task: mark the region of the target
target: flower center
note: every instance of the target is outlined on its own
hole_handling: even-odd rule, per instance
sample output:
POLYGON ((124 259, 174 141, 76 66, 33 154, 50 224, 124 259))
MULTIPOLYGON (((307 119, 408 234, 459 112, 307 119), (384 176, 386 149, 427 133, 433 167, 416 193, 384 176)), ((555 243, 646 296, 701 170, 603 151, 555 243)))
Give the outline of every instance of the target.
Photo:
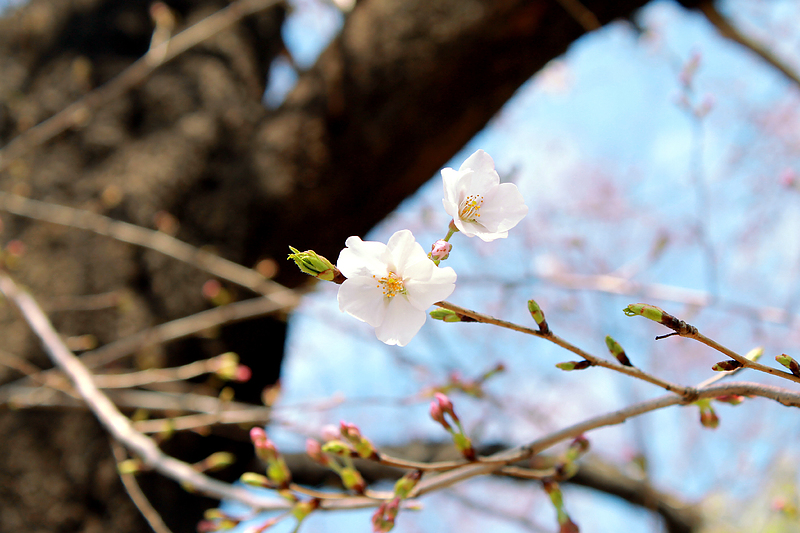
POLYGON ((482 195, 476 194, 474 195, 469 195, 462 201, 459 212, 459 218, 466 221, 473 222, 477 222, 477 219, 481 216, 479 211, 484 200, 482 195))
POLYGON ((406 290, 404 286, 403 279, 395 273, 390 271, 387 276, 378 278, 374 275, 372 277, 378 281, 377 288, 382 289, 384 296, 391 299, 398 294, 405 294, 406 290))

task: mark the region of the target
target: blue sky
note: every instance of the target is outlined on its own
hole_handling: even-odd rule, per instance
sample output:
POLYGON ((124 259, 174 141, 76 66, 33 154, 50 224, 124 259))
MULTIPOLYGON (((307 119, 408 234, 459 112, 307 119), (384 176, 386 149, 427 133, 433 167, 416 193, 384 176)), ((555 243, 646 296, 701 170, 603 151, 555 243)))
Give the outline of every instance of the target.
MULTIPOLYGON (((759 323, 727 310, 733 304, 786 308, 798 286, 798 191, 781 181, 781 174, 800 170, 798 132, 780 111, 798 103, 798 89, 758 58, 720 37, 700 14, 686 12, 671 2, 654 2, 638 16, 643 34, 621 21, 577 41, 568 52, 524 85, 492 122, 447 165, 455 168, 478 147, 492 154, 502 177, 516 181, 532 211, 507 240, 485 244, 456 235, 449 265, 460 274, 452 302, 527 324, 526 299, 536 297, 561 335, 602 356, 604 335, 610 334, 623 344, 636 365, 673 381, 692 384, 709 377, 711 365, 724 358, 681 338, 653 343, 658 327, 626 318, 620 310, 637 297, 567 289, 550 279, 554 273, 591 275, 626 272, 636 281, 716 293, 725 305, 700 310, 675 302, 652 300, 741 352, 764 344, 769 358, 798 349, 800 339, 786 326, 759 323), (697 52, 702 57, 689 97, 694 105, 713 100, 712 110, 700 122, 678 104, 683 91, 679 78, 683 66, 697 52), (659 255, 651 253, 660 237, 667 241, 659 255)), ((372 328, 338 312, 334 286, 321 285, 292 318, 284 378, 284 404, 334 396, 345 401, 339 408, 290 416, 300 433, 314 434, 322 424, 353 420, 376 442, 392 443, 445 437, 425 415, 427 404, 391 405, 458 371, 469 378, 500 361, 511 370, 489 384, 488 391, 506 409, 498 410, 465 396, 454 396, 457 407, 479 439, 520 443, 552 429, 662 393, 654 387, 603 371, 562 373, 553 364, 572 357, 550 345, 476 324, 429 323, 406 348, 386 347, 375 339, 372 328)), ((640 452, 648 458, 650 479, 659 487, 695 501, 724 490, 725 498, 750 498, 768 482, 781 450, 774 443, 795 441, 799 433, 786 408, 757 400, 735 407, 717 406, 723 427, 713 432, 699 427, 696 408, 673 408, 588 435, 598 456, 623 465, 640 452)), ((449 526, 425 525, 464 497, 492 506, 491 494, 506 492, 525 501, 525 517, 552 531, 552 509, 496 480, 472 481, 450 493, 425 499, 428 510, 399 522, 398 531, 443 531, 449 526)), ((396 230, 409 227, 421 243, 429 243, 446 233, 447 218, 441 207, 441 177, 436 176, 366 237, 384 242, 396 230)), ((721 7, 797 66, 798 31, 783 22, 798 12, 792 2, 759 3, 739 1, 721 7)), ((566 502, 585 532, 658 531, 650 515, 587 491, 572 491, 566 502)), ((324 40, 322 31, 307 39, 299 23, 286 30, 287 43, 305 64, 324 40)), ((523 523, 472 510, 475 530, 525 531, 523 523)), ((275 427, 269 430, 289 449, 303 442, 295 433, 275 427)), ((770 518, 768 508, 752 515, 753 527, 770 518)))

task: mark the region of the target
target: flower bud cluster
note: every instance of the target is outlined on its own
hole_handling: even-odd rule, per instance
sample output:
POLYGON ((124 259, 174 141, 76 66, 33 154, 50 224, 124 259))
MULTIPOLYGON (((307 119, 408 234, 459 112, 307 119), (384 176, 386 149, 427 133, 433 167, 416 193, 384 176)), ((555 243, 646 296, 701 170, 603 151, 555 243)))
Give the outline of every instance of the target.
MULTIPOLYGON (((283 458, 278 451, 274 444, 267 436, 263 428, 257 427, 251 429, 250 436, 257 455, 267 466, 266 472, 268 481, 273 487, 282 488, 287 488, 291 480, 291 474, 283 458)), ((249 475, 249 480, 255 482, 256 478, 249 475)), ((244 478, 245 474, 242 478, 243 482, 247 483, 244 478)))
POLYGON ((347 489, 362 494, 366 489, 366 483, 360 473, 353 465, 352 458, 357 457, 376 460, 380 457, 373 444, 361 434, 360 429, 354 424, 342 421, 337 431, 336 426, 327 426, 323 430, 323 438, 327 441, 322 445, 314 439, 307 439, 306 444, 306 452, 312 460, 332 470, 338 474, 347 489))
POLYGON ((429 412, 432 419, 438 423, 451 434, 454 443, 459 452, 467 459, 474 462, 477 459, 475 450, 460 421, 454 410, 451 400, 444 394, 438 392, 434 394, 434 399, 431 403, 429 412), (444 416, 448 416, 457 429, 454 429, 444 416))

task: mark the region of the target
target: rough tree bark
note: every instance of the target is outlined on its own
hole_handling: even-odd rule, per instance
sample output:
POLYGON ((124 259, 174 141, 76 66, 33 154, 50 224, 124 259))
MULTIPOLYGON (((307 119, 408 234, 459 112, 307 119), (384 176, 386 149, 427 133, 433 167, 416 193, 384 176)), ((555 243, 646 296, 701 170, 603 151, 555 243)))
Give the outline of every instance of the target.
MULTIPOLYGON (((556 0, 363 0, 346 21, 343 31, 299 82, 282 107, 270 112, 260 101, 271 60, 283 49, 279 30, 285 12, 282 6, 254 15, 167 64, 111 104, 91 111, 81 125, 18 155, 0 176, 0 188, 39 199, 82 208, 152 228, 159 213, 170 213, 181 223, 177 237, 197 245, 211 245, 223 256, 252 267, 261 258, 274 258, 282 265, 288 243, 335 257, 347 236, 363 234, 431 176, 492 117, 522 83, 585 32, 556 0)), ((141 329, 207 308, 199 289, 209 276, 165 257, 91 234, 3 215, 4 239, 18 238, 28 246, 14 273, 50 310, 55 324, 65 336, 92 334, 102 345, 141 329), (82 296, 110 292, 118 294, 115 307, 81 310, 82 296)), ((147 0, 34 0, 0 20, 0 141, 5 143, 114 76, 147 51, 151 31, 147 0)), ((140 531, 145 527, 119 485, 104 435, 89 414, 3 410, 0 419, 0 531, 140 531)), ((256 373, 252 383, 237 390, 238 398, 257 402, 261 388, 277 379, 283 350, 284 326, 279 320, 263 319, 225 328, 214 338, 194 339, 137 355, 137 365, 175 364, 225 350, 236 350, 256 373)), ((192 531, 205 503, 168 481, 150 479, 147 485, 165 519, 175 532, 192 531)), ((44 367, 48 362, 23 325, 7 307, 0 310, 2 348, 44 367)), ((168 443, 170 451, 187 460, 198 460, 211 451, 233 448, 247 465, 249 446, 226 439, 200 439, 186 433, 168 443)), ((584 0, 584 4, 603 24, 631 13, 646 0, 584 0)), ((169 0, 183 27, 224 6, 222 0, 169 0)), ((277 280, 294 287, 304 280, 290 267, 277 280)), ((21 377, 0 367, 0 383, 21 377)), ((252 296, 232 286, 236 298, 252 296)))

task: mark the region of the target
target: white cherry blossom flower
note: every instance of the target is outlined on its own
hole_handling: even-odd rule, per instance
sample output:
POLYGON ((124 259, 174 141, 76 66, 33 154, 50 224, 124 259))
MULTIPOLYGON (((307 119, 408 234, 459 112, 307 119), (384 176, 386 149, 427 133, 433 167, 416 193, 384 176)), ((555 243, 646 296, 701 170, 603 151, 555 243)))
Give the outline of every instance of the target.
POLYGON ((444 193, 443 204, 446 211, 453 219, 455 226, 465 235, 469 237, 477 236, 487 242, 508 236, 508 230, 516 226, 527 213, 528 209, 516 185, 509 183, 501 184, 492 159, 484 150, 477 150, 463 163, 458 171, 451 168, 442 168, 443 187, 444 193))
POLYGON ((346 248, 341 251, 336 265, 347 280, 338 288, 339 309, 374 327, 377 338, 387 344, 405 346, 424 324, 427 315, 426 310, 434 303, 448 297, 455 288, 456 274, 451 267, 439 268, 432 262, 409 230, 402 230, 395 233, 386 244, 370 241, 365 242, 355 235, 346 240, 346 248))

